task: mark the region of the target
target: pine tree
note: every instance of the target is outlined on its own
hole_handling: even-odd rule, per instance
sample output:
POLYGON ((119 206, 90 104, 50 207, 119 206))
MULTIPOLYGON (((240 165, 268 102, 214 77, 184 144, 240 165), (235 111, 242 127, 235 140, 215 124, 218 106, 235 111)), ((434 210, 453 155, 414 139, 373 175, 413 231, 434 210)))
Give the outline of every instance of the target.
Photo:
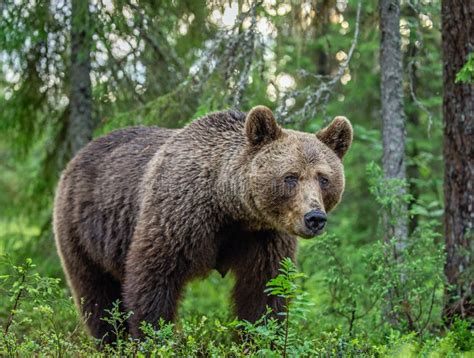
POLYGON ((445 273, 448 283, 445 300, 444 316, 448 323, 456 316, 465 318, 474 316, 473 292, 474 288, 474 262, 473 258, 474 244, 474 85, 467 83, 456 83, 456 76, 468 59, 469 53, 474 50, 474 5, 473 1, 455 0, 450 1, 444 0, 442 4, 442 24, 443 72, 444 91, 443 100, 444 132, 444 151, 445 173, 444 179, 445 211, 444 221, 445 229, 445 241, 447 257, 445 268, 445 273))

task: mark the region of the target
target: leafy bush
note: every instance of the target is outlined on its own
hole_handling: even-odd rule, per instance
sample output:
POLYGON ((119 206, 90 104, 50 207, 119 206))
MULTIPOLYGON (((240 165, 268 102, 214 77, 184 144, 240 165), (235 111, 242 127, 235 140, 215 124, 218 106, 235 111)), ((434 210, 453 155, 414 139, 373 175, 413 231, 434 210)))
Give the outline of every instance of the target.
MULTIPOLYGON (((14 265, 8 258, 4 258, 2 266, 8 274, 2 275, 2 318, 3 324, 0 342, 0 356, 94 356, 99 357, 194 356, 233 357, 237 356, 270 357, 385 356, 408 357, 413 356, 461 356, 466 352, 474 352, 474 336, 469 322, 458 320, 442 339, 424 332, 423 336, 415 333, 404 334, 400 331, 391 329, 383 338, 353 331, 345 332, 341 327, 320 331, 317 323, 311 319, 320 308, 312 304, 308 294, 303 291, 304 281, 310 279, 296 270, 295 264, 288 259, 283 260, 279 275, 268 283, 267 293, 286 299, 285 311, 280 312, 281 320, 270 318, 269 312, 254 324, 248 322, 233 320, 225 322, 205 316, 184 317, 175 324, 160 322, 158 331, 148 324, 141 325, 146 338, 139 341, 125 335, 122 329, 129 314, 120 312, 118 301, 105 320, 112 325, 119 339, 114 344, 103 347, 101 351, 97 351, 97 342, 88 337, 80 323, 72 300, 59 285, 59 280, 45 277, 38 274, 32 261, 28 258, 22 265, 14 265)), ((344 297, 342 287, 349 282, 340 269, 334 269, 335 280, 325 282, 342 300, 333 308, 345 314, 342 302, 347 302, 351 308, 362 297, 363 289, 355 285, 355 294, 348 298, 344 297)), ((334 241, 327 236, 317 245, 330 247, 334 241)), ((353 322, 354 326, 360 323, 358 318, 353 322)))

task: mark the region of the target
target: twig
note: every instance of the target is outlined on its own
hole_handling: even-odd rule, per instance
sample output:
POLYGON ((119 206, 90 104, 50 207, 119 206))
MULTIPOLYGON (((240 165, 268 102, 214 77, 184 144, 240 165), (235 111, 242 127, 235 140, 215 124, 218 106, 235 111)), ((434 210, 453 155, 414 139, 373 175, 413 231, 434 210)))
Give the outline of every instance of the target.
MULTIPOLYGON (((410 92, 410 96, 415 106, 423 112, 428 116, 428 126, 427 131, 429 137, 432 125, 432 119, 433 115, 428 109, 418 98, 416 94, 414 83, 415 74, 416 68, 416 61, 415 57, 416 51, 416 47, 414 47, 414 51, 410 51, 410 60, 407 65, 408 71, 409 88, 410 92)), ((408 5, 411 9, 415 16, 421 14, 418 0, 415 5, 412 1, 408 1, 408 5)), ((419 29, 419 19, 415 24, 416 38, 417 42, 423 44, 419 29)))
POLYGON ((425 323, 424 322, 423 328, 422 326, 419 333, 420 337, 424 331, 427 327, 431 319, 432 311, 434 306, 435 296, 438 284, 433 287, 433 291, 432 293, 430 307, 428 312, 428 316, 425 323))
MULTIPOLYGON (((21 288, 18 292, 15 299, 14 304, 10 312, 4 331, 5 336, 7 335, 10 327, 13 321, 14 316, 17 309, 19 305, 21 296, 23 294, 24 288, 21 288)), ((20 287, 23 285, 26 279, 26 273, 23 273, 22 276, 20 283, 20 287)))
MULTIPOLYGON (((360 30, 361 0, 358 1, 354 34, 346 59, 342 61, 335 75, 328 80, 324 81, 327 77, 313 74, 311 76, 322 81, 317 88, 311 86, 299 91, 294 91, 285 95, 276 111, 276 115, 278 120, 284 123, 289 124, 297 122, 295 118, 299 118, 298 123, 301 127, 305 126, 310 119, 317 113, 317 107, 321 102, 324 107, 327 104, 332 90, 345 73, 348 68, 358 42, 360 30), (302 108, 290 115, 286 119, 282 119, 283 117, 288 115, 288 109, 286 105, 286 99, 299 97, 302 94, 307 94, 307 98, 302 108)), ((308 76, 309 74, 305 73, 304 75, 308 76)))
POLYGON ((138 14, 140 18, 140 22, 137 24, 140 34, 150 45, 155 51, 159 55, 170 62, 174 62, 178 70, 178 74, 181 75, 184 71, 184 66, 182 62, 179 57, 168 43, 166 38, 160 29, 155 29, 155 30, 161 38, 166 48, 167 49, 163 50, 159 42, 157 42, 155 38, 149 36, 149 32, 146 26, 146 18, 142 10, 139 6, 134 4, 130 1, 126 1, 127 5, 138 14))
POLYGON ((352 332, 354 323, 356 319, 356 302, 354 302, 354 307, 351 311, 351 314, 349 322, 349 335, 352 336, 352 332))
POLYGON ((286 313, 285 332, 285 337, 283 351, 282 356, 285 358, 286 356, 288 342, 289 324, 289 315, 290 311, 289 306, 289 299, 286 299, 286 313))
POLYGON ((425 112, 428 117, 428 126, 427 131, 429 136, 431 130, 432 124, 432 114, 427 108, 418 98, 415 92, 414 85, 414 80, 415 72, 414 74, 415 63, 415 59, 413 58, 409 61, 408 66, 408 74, 409 82, 410 96, 412 100, 416 107, 418 107, 421 111, 425 112))

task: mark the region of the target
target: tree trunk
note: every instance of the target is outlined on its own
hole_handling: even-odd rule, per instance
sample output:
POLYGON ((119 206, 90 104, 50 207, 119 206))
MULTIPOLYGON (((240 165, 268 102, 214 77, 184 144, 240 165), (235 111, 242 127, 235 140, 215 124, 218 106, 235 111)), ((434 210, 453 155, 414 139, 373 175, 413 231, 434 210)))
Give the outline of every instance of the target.
MULTIPOLYGON (((408 49, 408 58, 405 59, 405 68, 408 68, 411 95, 408 99, 413 108, 410 112, 407 113, 407 125, 409 124, 418 132, 420 127, 419 110, 416 103, 416 95, 418 87, 418 78, 416 65, 417 47, 415 41, 411 40, 408 49)), ((409 165, 408 165, 406 170, 409 183, 409 191, 412 197, 411 201, 408 205, 408 211, 410 211, 413 205, 418 202, 421 195, 420 188, 416 181, 420 179, 419 165, 414 161, 409 165)), ((408 234, 409 235, 414 232, 418 226, 419 219, 419 215, 409 215, 408 234)), ((419 149, 417 141, 412 141, 411 146, 407 148, 408 158, 416 158, 419 154, 419 149)), ((411 7, 410 10, 410 16, 416 18, 417 14, 411 7)))
MULTIPOLYGON (((324 0, 322 1, 317 1, 315 5, 316 7, 317 21, 314 22, 316 35, 317 37, 325 40, 329 29, 329 17, 331 6, 332 5, 330 0, 324 0)), ((325 76, 329 75, 330 72, 328 55, 324 48, 323 44, 319 43, 315 50, 315 69, 318 75, 325 76)))
POLYGON ((72 0, 71 27, 71 56, 70 79, 70 112, 67 133, 68 148, 71 156, 75 155, 92 137, 93 128, 92 113, 92 90, 90 77, 91 65, 90 55, 92 40, 92 21, 89 8, 89 1, 85 0, 72 0))
MULTIPOLYGON (((395 179, 400 180, 406 180, 405 159, 405 119, 403 97, 403 69, 401 48, 400 21, 400 0, 380 0, 379 4, 381 37, 380 52, 381 80, 381 93, 383 128, 383 166, 385 178, 389 180, 395 179)), ((401 199, 405 191, 405 187, 400 184, 399 195, 390 208, 383 213, 384 233, 384 241, 391 246, 392 240, 396 240, 392 249, 387 251, 387 255, 391 255, 388 261, 398 264, 401 259, 401 253, 406 245, 408 231, 407 220, 407 204, 401 199)), ((396 297, 393 290, 389 295, 385 315, 393 326, 398 322, 397 314, 393 311, 394 300, 401 297, 396 297)), ((402 282, 405 277, 401 277, 402 282)))
POLYGON ((474 313, 473 288, 474 270, 473 266, 474 236, 473 232, 474 220, 474 86, 470 84, 455 84, 455 77, 467 60, 468 54, 474 50, 474 2, 463 0, 444 1, 442 3, 442 26, 443 72, 444 92, 443 97, 445 174, 444 178, 445 212, 444 222, 445 228, 445 239, 447 258, 445 270, 448 286, 445 293, 445 301, 444 316, 449 324, 457 316, 462 318, 473 317, 474 313))

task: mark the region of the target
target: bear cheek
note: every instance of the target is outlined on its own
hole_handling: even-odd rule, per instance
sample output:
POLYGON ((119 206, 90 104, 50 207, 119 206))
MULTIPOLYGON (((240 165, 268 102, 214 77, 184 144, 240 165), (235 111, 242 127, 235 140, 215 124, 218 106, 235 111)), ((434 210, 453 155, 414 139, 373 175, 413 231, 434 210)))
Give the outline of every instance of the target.
POLYGON ((278 210, 280 201, 277 194, 279 189, 275 185, 274 181, 270 180, 260 177, 260 180, 256 181, 252 187, 253 195, 256 204, 259 209, 273 216, 277 215, 278 210))
POLYGON ((328 212, 335 208, 341 200, 345 185, 343 173, 339 172, 342 171, 342 167, 341 170, 336 172, 334 176, 331 179, 331 183, 330 187, 323 191, 323 200, 326 212, 328 212))
POLYGON ((330 189, 323 197, 324 205, 327 213, 328 212, 329 212, 337 206, 341 199, 342 193, 335 189, 330 189))
POLYGON ((291 232, 295 231, 295 227, 299 226, 302 223, 306 208, 303 202, 305 202, 301 193, 296 192, 292 192, 284 196, 280 197, 280 201, 279 206, 280 210, 278 219, 282 224, 286 230, 291 232))
POLYGON ((275 187, 276 190, 273 191, 268 199, 272 203, 272 207, 270 209, 270 213, 274 220, 280 225, 282 225, 286 228, 292 226, 295 214, 297 202, 295 192, 287 189, 284 185, 280 185, 275 187))

